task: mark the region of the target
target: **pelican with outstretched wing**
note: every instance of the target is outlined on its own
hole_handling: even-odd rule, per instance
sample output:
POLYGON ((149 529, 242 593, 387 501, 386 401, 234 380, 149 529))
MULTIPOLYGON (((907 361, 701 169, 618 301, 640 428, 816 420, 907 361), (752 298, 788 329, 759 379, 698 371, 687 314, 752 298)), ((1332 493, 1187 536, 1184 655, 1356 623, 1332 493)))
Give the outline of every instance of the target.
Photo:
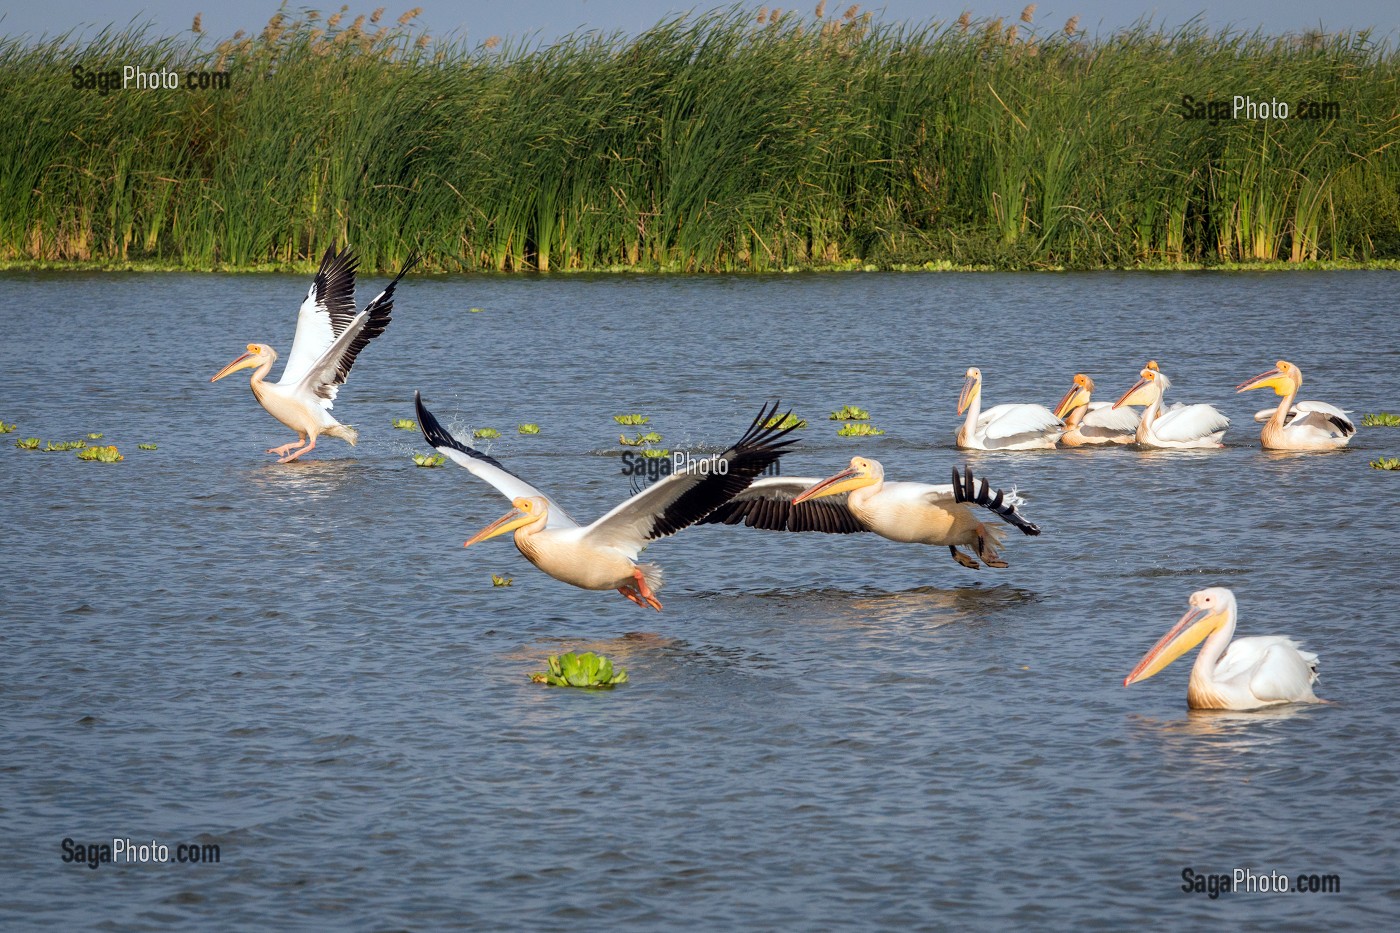
POLYGON ((280 380, 275 383, 265 381, 279 355, 267 344, 248 344, 245 352, 210 379, 213 383, 241 369, 253 368, 249 383, 256 399, 275 418, 298 434, 298 440, 266 451, 279 456, 279 464, 293 461, 314 449, 319 435, 338 437, 355 446, 359 432, 339 422, 330 413, 340 385, 344 384, 358 355, 371 340, 383 333, 390 321, 395 287, 418 259, 412 255, 393 281, 368 304, 364 311, 356 313, 354 294, 358 262, 348 247, 338 253, 328 247, 300 310, 292 347, 280 380))
POLYGON ((1039 535, 1041 530, 1016 511, 1020 498, 997 489, 994 496, 985 477, 979 488, 969 467, 962 477, 954 467, 951 485, 941 486, 910 482, 884 482, 884 466, 874 459, 859 456, 852 459, 849 468, 825 480, 800 477, 766 477, 756 481, 701 521, 705 524, 743 525, 768 530, 841 534, 872 532, 893 541, 947 546, 954 560, 966 568, 979 569, 978 558, 989 567, 1004 568, 1007 564, 996 551, 1001 542, 999 526, 980 522, 970 506, 980 505, 1028 535, 1039 535), (974 551, 976 557, 958 550, 959 545, 974 551))
POLYGON ((957 408, 959 416, 966 412, 965 420, 955 436, 958 448, 982 450, 1013 450, 1054 449, 1065 424, 1046 407, 1034 404, 1003 404, 994 406, 983 412, 981 408, 982 375, 980 369, 974 367, 967 369, 957 408))
POLYGON ((1303 374, 1297 366, 1285 360, 1278 360, 1275 368, 1238 385, 1237 392, 1269 387, 1281 398, 1277 408, 1261 410, 1254 419, 1266 423, 1261 432, 1261 444, 1264 449, 1287 450, 1330 450, 1345 447, 1356 432, 1356 425, 1347 417, 1348 412, 1325 402, 1295 400, 1303 381, 1303 374))
POLYGON ((415 408, 424 437, 430 445, 488 483, 510 499, 514 509, 466 541, 465 547, 511 532, 519 552, 547 575, 578 587, 593 590, 615 589, 634 603, 662 609, 654 593, 661 587, 661 569, 653 564, 637 564, 637 558, 650 542, 681 530, 701 520, 750 485, 754 478, 779 459, 794 439, 784 437, 796 427, 776 428, 785 416, 777 416, 777 403, 763 409, 743 436, 720 455, 700 459, 637 493, 591 524, 581 527, 549 496, 505 468, 500 462, 453 437, 424 405, 419 394, 415 393, 415 408))
POLYGON ((1229 421, 1221 412, 1207 404, 1174 405, 1169 409, 1165 408, 1163 400, 1166 390, 1173 384, 1154 361, 1150 361, 1140 373, 1140 379, 1113 405, 1115 409, 1135 405, 1147 405, 1139 421, 1134 441, 1141 446, 1155 448, 1219 448, 1229 421))
POLYGON ((1317 679, 1318 655, 1302 650, 1294 640, 1283 636, 1258 636, 1231 640, 1236 626, 1237 611, 1235 595, 1229 588, 1213 587, 1194 592, 1189 600, 1191 609, 1152 647, 1124 681, 1124 687, 1151 677, 1204 640, 1188 680, 1188 706, 1193 709, 1248 710, 1289 703, 1320 703, 1311 686, 1317 679))
POLYGON ((1060 445, 1070 447, 1133 443, 1141 416, 1132 409, 1115 409, 1110 402, 1091 402, 1091 394, 1095 387, 1092 379, 1084 373, 1074 375, 1074 384, 1053 411, 1054 416, 1064 419, 1065 429, 1059 440, 1060 445))

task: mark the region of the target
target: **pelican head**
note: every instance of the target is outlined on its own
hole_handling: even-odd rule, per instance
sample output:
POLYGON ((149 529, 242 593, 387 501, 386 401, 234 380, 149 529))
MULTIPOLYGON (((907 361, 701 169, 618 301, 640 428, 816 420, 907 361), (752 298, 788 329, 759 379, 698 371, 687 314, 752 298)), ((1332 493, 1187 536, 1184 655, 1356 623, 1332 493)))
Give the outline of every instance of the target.
POLYGON ((513 509, 501 518, 490 524, 464 543, 464 547, 508 533, 536 522, 546 521, 548 505, 543 497, 517 497, 512 500, 513 509))
POLYGON ((1055 417, 1063 419, 1067 414, 1075 409, 1089 404, 1092 392, 1095 386, 1093 380, 1085 374, 1079 373, 1074 376, 1074 385, 1065 395, 1054 410, 1055 417))
POLYGON ((1147 653, 1124 681, 1125 687, 1155 675, 1218 629, 1229 623, 1235 604, 1235 598, 1231 590, 1221 587, 1213 587, 1194 592, 1189 601, 1191 608, 1147 653))
POLYGON ((982 379, 982 375, 979 368, 971 367, 966 371, 964 384, 958 401, 957 414, 961 415, 980 393, 982 379))
POLYGON ((1278 360, 1274 369, 1259 375, 1237 386, 1237 392, 1261 388, 1272 388, 1278 396, 1286 396, 1294 392, 1301 386, 1303 379, 1301 371, 1296 366, 1285 360, 1278 360))
POLYGON ((848 468, 812 486, 793 499, 793 505, 809 500, 847 492, 881 483, 884 476, 883 466, 876 460, 857 456, 852 459, 848 468))
POLYGON ((1140 372, 1140 379, 1114 404, 1113 408, 1137 405, 1150 405, 1159 399, 1170 383, 1166 376, 1158 369, 1155 361, 1149 361, 1148 366, 1140 372))
POLYGON ((272 347, 262 344, 247 344, 245 353, 234 360, 211 378, 211 384, 239 370, 247 368, 256 368, 266 364, 269 368, 277 359, 277 353, 272 347))

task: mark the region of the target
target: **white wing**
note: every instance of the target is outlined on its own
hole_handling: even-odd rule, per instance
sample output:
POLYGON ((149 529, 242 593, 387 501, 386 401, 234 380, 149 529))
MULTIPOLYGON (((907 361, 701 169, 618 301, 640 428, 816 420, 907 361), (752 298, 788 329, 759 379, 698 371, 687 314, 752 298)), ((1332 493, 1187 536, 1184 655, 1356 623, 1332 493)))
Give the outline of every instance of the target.
POLYGON ((300 309, 294 340, 279 383, 285 385, 300 383, 356 317, 354 298, 355 279, 358 262, 348 247, 337 254, 328 247, 300 309))
POLYGON ((549 505, 545 528, 563 529, 579 527, 562 507, 549 496, 505 468, 499 461, 457 440, 424 406, 419 393, 415 391, 415 407, 420 427, 427 442, 437 450, 491 485, 510 500, 521 497, 542 497, 549 505))
POLYGON ((1317 655, 1301 650, 1296 642, 1284 636, 1256 636, 1233 640, 1216 666, 1216 680, 1236 680, 1258 699, 1269 702, 1283 702, 1315 699, 1310 685, 1316 680, 1317 655))
POLYGON ((298 391, 315 397, 324 409, 331 409, 338 393, 338 387, 346 381, 351 368, 359 354, 370 341, 384 332, 391 320, 395 287, 418 259, 415 253, 408 260, 393 281, 370 302, 365 311, 354 317, 329 347, 309 367, 298 385, 298 391))
POLYGON ((1228 427, 1230 421, 1212 406, 1205 404, 1190 404, 1168 412, 1152 423, 1152 432, 1162 440, 1183 442, 1209 436, 1228 427))
POLYGON ((1139 411, 1130 407, 1114 409, 1111 403, 1091 403, 1082 425, 1118 432, 1132 432, 1137 429, 1141 415, 1139 411))
POLYGON ((1327 403, 1315 401, 1303 401, 1295 404, 1289 411, 1293 416, 1286 426, 1290 427, 1301 422, 1305 422, 1321 430, 1349 437, 1356 433, 1355 425, 1348 416, 1349 412, 1327 403))
POLYGON ((616 548, 634 557, 651 541, 674 533, 701 521, 748 489, 760 473, 776 462, 794 440, 785 438, 794 428, 783 429, 775 426, 783 420, 779 415, 771 428, 767 426, 777 413, 775 402, 772 409, 765 407, 740 439, 721 454, 697 462, 695 466, 669 475, 628 499, 587 527, 586 536, 590 543, 616 548))
POLYGON ((1026 434, 1042 434, 1064 425, 1049 409, 1043 406, 1031 404, 997 405, 988 411, 981 420, 986 422, 985 438, 999 440, 1026 434))

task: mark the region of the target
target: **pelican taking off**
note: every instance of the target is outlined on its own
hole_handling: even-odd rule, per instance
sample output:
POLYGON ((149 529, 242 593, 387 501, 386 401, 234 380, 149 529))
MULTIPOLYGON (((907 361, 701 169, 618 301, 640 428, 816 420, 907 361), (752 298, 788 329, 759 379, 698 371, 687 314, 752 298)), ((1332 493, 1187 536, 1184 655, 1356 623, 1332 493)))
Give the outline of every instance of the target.
POLYGON ((1327 450, 1345 447, 1356 432, 1355 424, 1347 417, 1347 412, 1327 403, 1315 401, 1294 402, 1303 381, 1302 370, 1287 361, 1278 360, 1276 368, 1238 385, 1237 392, 1271 387, 1281 399, 1276 409, 1266 409, 1256 414, 1256 420, 1266 420, 1261 435, 1262 448, 1281 450, 1327 450))
POLYGON ((674 533, 697 522, 745 488, 765 469, 776 462, 794 440, 783 437, 795 428, 766 427, 784 420, 776 415, 777 403, 761 412, 741 439, 721 454, 694 462, 629 498, 590 525, 580 526, 550 497, 506 469, 500 462, 455 439, 425 407, 418 392, 414 402, 421 430, 429 444, 510 498, 514 509, 464 542, 466 547, 512 531, 519 552, 549 576, 581 588, 595 590, 615 589, 635 603, 662 609, 654 593, 661 587, 661 570, 654 564, 636 564, 636 558, 651 541, 674 533))
POLYGON ((1012 450, 1053 449, 1063 429, 1063 422, 1044 406, 1032 404, 1001 404, 981 412, 982 375, 979 368, 973 367, 966 371, 965 382, 958 401, 957 414, 966 413, 966 417, 956 436, 956 444, 959 448, 982 450, 1012 450))
POLYGON ((1140 379, 1113 405, 1115 409, 1133 405, 1146 405, 1134 438, 1139 445, 1156 448, 1217 448, 1223 446, 1222 439, 1230 421, 1220 412, 1208 404, 1175 405, 1169 410, 1164 408, 1163 398, 1172 381, 1151 361, 1140 373, 1140 379))
POLYGON ((1124 687, 1153 676, 1204 639, 1188 681, 1188 707, 1193 709, 1244 710, 1297 702, 1320 703, 1311 686, 1317 679, 1317 655, 1300 649, 1297 643, 1285 636, 1257 636, 1231 640, 1236 624, 1236 599, 1229 588, 1213 587, 1194 592, 1190 598, 1191 609, 1155 644, 1124 681, 1124 687))
POLYGON ((329 247, 300 309, 293 345, 279 382, 264 382, 279 354, 266 344, 248 344, 245 352, 210 379, 213 383, 236 371, 253 367, 250 383, 255 398, 276 419, 297 433, 299 440, 266 451, 280 456, 279 463, 288 463, 315 449, 318 435, 337 436, 354 446, 359 434, 354 428, 339 423, 330 413, 340 385, 344 383, 359 353, 390 324, 395 286, 418 260, 412 255, 396 278, 357 315, 354 295, 357 261, 348 247, 337 254, 329 247))
POLYGON ((741 524, 767 530, 844 534, 870 531, 894 541, 947 546, 953 558, 964 567, 979 569, 977 558, 959 551, 958 545, 971 549, 989 567, 1004 568, 1008 564, 996 552, 1000 541, 1000 526, 981 523, 969 505, 984 507, 1028 535, 1038 535, 1041 530, 1015 510, 1020 498, 996 490, 994 497, 985 477, 979 489, 969 468, 962 478, 955 467, 949 487, 909 482, 884 482, 884 467, 876 460, 859 456, 852 459, 849 468, 825 480, 796 477, 764 477, 704 518, 702 524, 741 524))
POLYGON ((1058 442, 1065 447, 1133 443, 1141 416, 1137 412, 1127 409, 1118 409, 1108 402, 1091 402, 1091 394, 1095 386, 1093 380, 1084 373, 1074 375, 1074 384, 1058 404, 1053 413, 1064 420, 1065 430, 1058 442))

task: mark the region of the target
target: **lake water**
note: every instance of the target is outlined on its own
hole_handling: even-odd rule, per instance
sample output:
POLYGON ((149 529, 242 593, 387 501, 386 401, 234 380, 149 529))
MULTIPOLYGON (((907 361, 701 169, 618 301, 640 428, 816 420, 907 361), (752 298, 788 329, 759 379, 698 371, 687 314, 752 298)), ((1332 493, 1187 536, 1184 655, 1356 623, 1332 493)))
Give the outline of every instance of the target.
MULTIPOLYGON (((1305 370, 1304 394, 1362 413, 1400 409, 1395 272, 1268 274, 865 274, 775 277, 406 278, 390 329, 362 354, 335 412, 363 432, 358 448, 326 438, 307 461, 279 467, 262 450, 293 438, 251 399, 244 372, 212 386, 208 378, 254 340, 288 351, 305 276, 0 274, 0 416, 20 427, 0 442, 4 521, 0 795, 0 918, 130 929, 160 926, 388 929, 442 926, 807 929, 1068 926, 1379 926, 1400 912, 1399 475, 1368 468, 1371 458, 1400 455, 1400 429, 1361 428, 1349 450, 1321 455, 1264 454, 1251 414, 1277 399, 1232 388, 1285 357, 1305 370), (1009 570, 963 570, 945 551, 862 536, 783 535, 723 527, 692 528, 647 551, 668 573, 662 614, 546 578, 501 538, 464 551, 462 541, 509 508, 504 498, 460 468, 416 469, 422 437, 390 426, 412 415, 413 390, 450 426, 502 430, 490 451, 589 521, 629 494, 612 414, 644 412, 672 450, 727 445, 772 396, 812 420, 784 473, 829 476, 858 452, 882 460, 891 478, 943 483, 960 463, 1024 494, 1042 537, 1008 536, 1009 570), (1213 403, 1233 419, 1224 451, 1155 453, 1124 449, 964 455, 952 447, 963 370, 982 367, 985 402, 1057 402, 1077 370, 1093 374, 1106 401, 1124 392, 1149 356, 1175 381, 1167 400, 1213 403), (1236 590, 1242 635, 1290 634, 1321 655, 1320 706, 1250 714, 1190 713, 1184 699, 1191 656, 1128 690, 1122 677, 1185 609, 1190 592, 1212 584, 1236 590), (1337 874, 1341 893, 1209 896, 1181 891, 1184 870, 1337 874), (217 843, 218 865, 64 864, 61 841, 101 842, 217 843), (549 653, 602 650, 630 672, 630 683, 609 693, 531 685, 549 653), (13 448, 13 438, 70 439, 101 431, 127 458, 113 466, 13 448), (868 408, 885 437, 840 439, 826 414, 848 403, 868 408)), ((385 280, 361 277, 361 304, 385 280)))

